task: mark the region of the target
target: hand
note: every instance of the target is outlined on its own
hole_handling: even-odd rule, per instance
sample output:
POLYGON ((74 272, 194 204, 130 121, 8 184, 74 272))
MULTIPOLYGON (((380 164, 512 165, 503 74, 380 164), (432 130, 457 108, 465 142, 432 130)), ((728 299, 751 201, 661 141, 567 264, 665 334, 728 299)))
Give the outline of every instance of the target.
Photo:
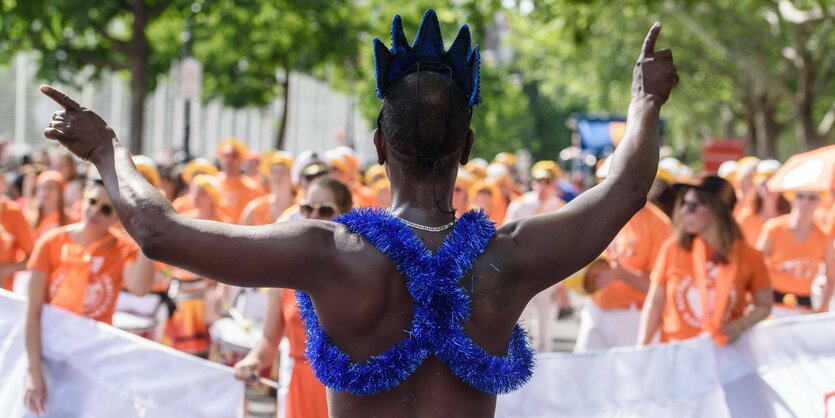
POLYGON ((49 86, 41 85, 40 91, 62 106, 64 110, 58 111, 53 114, 52 121, 49 126, 43 133, 46 138, 57 140, 74 154, 85 160, 95 159, 100 152, 111 147, 116 136, 114 132, 101 117, 94 112, 81 106, 65 94, 49 86))
POLYGON ((738 319, 725 324, 720 328, 719 332, 727 338, 727 342, 729 343, 734 341, 742 334, 745 329, 738 319))
POLYGON ((257 381, 259 377, 259 373, 262 368, 262 366, 258 359, 252 356, 246 356, 246 357, 234 365, 235 377, 236 379, 251 383, 257 381))
POLYGON ((47 395, 47 390, 42 371, 35 372, 29 371, 25 384, 24 406, 37 415, 45 414, 45 410, 47 395))
POLYGON ((660 104, 664 104, 668 99, 673 88, 678 84, 679 78, 674 64, 671 50, 665 49, 655 52, 655 44, 661 29, 661 24, 656 22, 650 30, 644 42, 641 54, 638 59, 633 74, 632 99, 648 98, 656 101, 660 104))
POLYGON ((595 291, 603 289, 611 283, 621 278, 621 271, 617 268, 612 268, 603 271, 596 275, 592 280, 595 291))

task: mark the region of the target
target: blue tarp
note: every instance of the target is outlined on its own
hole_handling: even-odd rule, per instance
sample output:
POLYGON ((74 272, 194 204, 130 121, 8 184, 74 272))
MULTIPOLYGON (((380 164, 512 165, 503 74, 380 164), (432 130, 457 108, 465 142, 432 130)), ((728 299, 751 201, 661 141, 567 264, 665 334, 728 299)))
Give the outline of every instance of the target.
MULTIPOLYGON (((580 146, 582 149, 597 155, 604 153, 604 151, 613 149, 615 145, 611 136, 610 124, 613 122, 622 123, 627 119, 620 117, 599 117, 583 114, 573 114, 572 116, 576 121, 577 130, 580 136, 580 146)), ((660 120, 660 131, 663 140, 663 133, 664 121, 660 120)))

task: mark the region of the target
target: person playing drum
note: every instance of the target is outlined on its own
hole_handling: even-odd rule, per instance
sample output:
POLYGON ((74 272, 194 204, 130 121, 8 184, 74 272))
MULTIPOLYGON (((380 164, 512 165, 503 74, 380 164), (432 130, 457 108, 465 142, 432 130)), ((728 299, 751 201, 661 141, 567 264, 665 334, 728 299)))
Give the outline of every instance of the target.
MULTIPOLYGON (((271 289, 269 294, 262 338, 243 360, 234 365, 236 378, 247 381, 257 380, 259 371, 273 364, 282 335, 286 335, 290 343, 290 356, 293 360, 293 367, 284 415, 288 418, 327 418, 327 408, 325 387, 317 380, 309 364, 304 358, 305 342, 304 328, 298 310, 294 293, 289 289, 271 289)), ((350 190, 342 183, 331 177, 319 177, 309 187, 304 201, 299 203, 301 215, 306 219, 312 219, 328 221, 350 211, 353 203, 350 190)))

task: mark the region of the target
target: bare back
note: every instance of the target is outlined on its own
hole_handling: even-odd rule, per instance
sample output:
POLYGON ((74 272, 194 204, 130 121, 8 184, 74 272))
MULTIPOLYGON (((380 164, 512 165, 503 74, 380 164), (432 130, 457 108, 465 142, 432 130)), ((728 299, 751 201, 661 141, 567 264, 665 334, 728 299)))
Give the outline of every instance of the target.
MULTIPOLYGON (((344 238, 344 249, 333 262, 340 284, 311 295, 321 326, 332 342, 350 356, 352 361, 361 362, 381 353, 404 338, 413 318, 414 302, 406 287, 406 279, 395 269, 395 263, 362 238, 345 230, 336 233, 344 238)), ((469 386, 451 373, 447 366, 435 357, 430 357, 407 379, 393 389, 371 396, 359 396, 328 390, 330 414, 336 417, 369 416, 492 416, 495 406, 495 395, 487 394, 469 386)), ((500 235, 494 238, 459 283, 472 300, 472 316, 464 325, 466 335, 491 355, 506 356, 511 333, 528 297, 519 295, 513 264, 502 245, 509 243, 507 237, 500 235)), ((420 232, 418 236, 427 248, 435 252, 446 234, 420 232)))

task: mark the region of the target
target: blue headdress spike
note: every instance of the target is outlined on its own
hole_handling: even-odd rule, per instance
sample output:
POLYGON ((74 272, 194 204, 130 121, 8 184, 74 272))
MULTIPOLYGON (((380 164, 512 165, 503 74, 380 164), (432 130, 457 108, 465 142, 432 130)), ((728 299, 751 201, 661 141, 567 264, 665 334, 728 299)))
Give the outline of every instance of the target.
POLYGON ((414 43, 410 46, 404 33, 400 15, 395 16, 392 25, 392 47, 390 51, 380 39, 374 39, 374 50, 377 96, 381 99, 385 98, 388 87, 403 76, 414 70, 417 63, 437 63, 441 66, 429 66, 431 70, 447 75, 466 93, 470 107, 480 103, 479 86, 480 73, 479 75, 480 56, 478 44, 471 52, 471 37, 468 25, 463 25, 449 50, 445 52, 439 23, 435 11, 428 8, 418 30, 414 43), (444 70, 448 67, 449 71, 444 70))

